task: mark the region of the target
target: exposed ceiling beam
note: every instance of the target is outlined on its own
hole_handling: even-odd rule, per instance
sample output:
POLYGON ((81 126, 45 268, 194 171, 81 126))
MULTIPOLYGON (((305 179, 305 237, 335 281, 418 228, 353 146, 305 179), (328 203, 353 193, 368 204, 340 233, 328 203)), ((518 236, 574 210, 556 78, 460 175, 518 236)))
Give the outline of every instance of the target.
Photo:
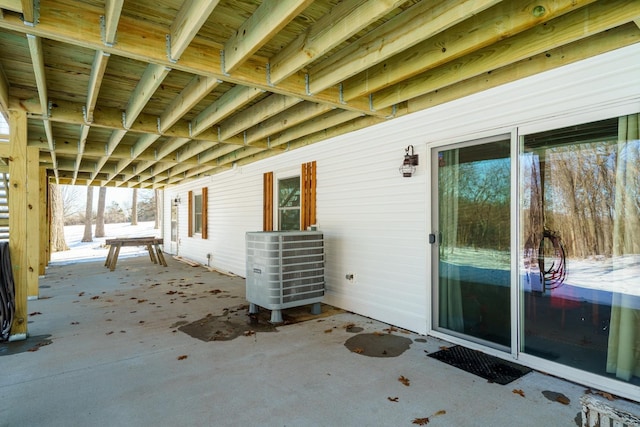
POLYGON ((262 90, 250 87, 240 86, 235 86, 223 95, 192 120, 191 127, 191 136, 197 136, 208 128, 230 116, 234 111, 250 102, 262 94, 262 90))
POLYGON ((25 24, 29 26, 33 26, 37 24, 36 9, 34 0, 21 0, 21 10, 25 24))
POLYGON ((303 99, 285 96, 277 94, 272 94, 263 100, 241 112, 236 114, 232 117, 220 123, 220 136, 222 140, 226 140, 263 121, 301 102, 303 99))
POLYGON ((269 138, 269 147, 276 147, 322 130, 331 128, 348 121, 363 116, 357 112, 334 110, 327 113, 307 121, 299 125, 285 130, 274 136, 269 138))
POLYGON ((159 135, 145 134, 137 140, 135 144, 131 147, 131 155, 129 158, 121 159, 116 165, 114 170, 114 174, 119 174, 123 169, 131 164, 137 157, 160 137, 159 135))
MULTIPOLYGON (((53 122, 57 122, 81 125, 86 123, 84 119, 83 110, 84 104, 64 101, 56 99, 52 101, 52 106, 47 117, 53 122)), ((94 127, 113 130, 125 130, 123 123, 121 109, 102 107, 94 112, 94 119, 90 126, 94 127)), ((158 127, 158 117, 149 115, 143 113, 138 116, 130 130, 141 133, 145 133, 160 134, 158 127)), ((180 120, 171 128, 163 132, 163 136, 176 137, 190 137, 189 122, 185 120, 180 120)), ((38 118, 42 117, 42 111, 39 103, 35 103, 31 100, 21 100, 21 106, 27 109, 28 117, 38 118)), ((220 141, 217 130, 206 129, 192 139, 237 143, 233 141, 220 141)))
MULTIPOLYGON (((41 38, 27 33, 27 39, 38 93, 40 106, 45 117, 49 114, 48 101, 48 96, 45 71, 44 62, 44 54, 42 48, 42 42, 41 38)), ((58 178, 57 162, 54 146, 53 132, 50 120, 46 119, 43 122, 48 145, 54 169, 54 173, 57 181, 58 178)))
POLYGON ((170 154, 189 142, 189 138, 172 138, 167 141, 157 150, 156 155, 157 160, 162 160, 170 154))
POLYGON ((159 130, 162 134, 172 126, 183 116, 205 97, 217 86, 223 81, 215 78, 202 76, 196 76, 190 82, 174 100, 167 107, 161 115, 159 119, 159 130))
MULTIPOLYGON (((99 21, 99 15, 92 9, 83 10, 84 20, 71 19, 77 12, 72 6, 62 3, 41 2, 40 11, 40 19, 37 27, 29 28, 29 32, 42 37, 60 41, 81 47, 97 50, 103 49, 109 53, 131 59, 162 65, 189 73, 216 78, 231 83, 248 86, 280 94, 302 98, 309 101, 327 104, 339 108, 385 117, 392 115, 391 109, 374 111, 370 107, 370 103, 367 97, 352 100, 347 104, 342 102, 339 88, 333 87, 314 95, 308 94, 304 74, 296 73, 274 87, 267 82, 267 62, 262 58, 253 56, 242 64, 237 70, 227 75, 221 72, 221 59, 218 53, 222 46, 200 38, 196 37, 183 54, 178 62, 173 63, 167 58, 165 41, 166 29, 146 22, 136 21, 123 15, 120 20, 120 26, 126 26, 127 30, 119 33, 117 43, 112 47, 105 47, 101 40, 100 31, 90 23, 99 21), (146 43, 139 43, 142 38, 146 43), (78 38, 80 32, 84 37, 78 38)), ((6 16, 0 23, 0 27, 21 33, 27 32, 23 23, 14 16, 6 16)))
POLYGON ((408 112, 415 112, 429 108, 485 90, 553 69, 623 47, 640 42, 640 29, 634 24, 630 23, 613 29, 539 54, 487 73, 482 74, 447 87, 446 91, 436 90, 408 101, 408 112))
MULTIPOLYGON (((37 88, 40 106, 44 116, 48 114, 48 95, 45 72, 44 57, 41 38, 27 33, 27 39, 37 88)), ((53 149, 52 144, 50 149, 53 149)))
MULTIPOLYGON (((78 145, 78 151, 75 162, 73 177, 72 181, 72 185, 75 184, 82 160, 85 148, 87 137, 90 130, 90 126, 86 124, 82 124, 80 128, 80 135, 78 145)), ((60 168, 60 165, 57 166, 60 168)))
POLYGON ((219 145, 209 149, 201 153, 198 157, 199 161, 203 163, 207 163, 215 160, 221 157, 237 150, 239 148, 236 146, 219 145))
POLYGON ((171 24, 169 36, 170 60, 177 61, 196 35, 211 13, 220 1, 218 0, 186 0, 183 3, 175 19, 171 24))
POLYGON ((332 110, 330 106, 306 102, 298 105, 294 108, 288 110, 262 122, 258 125, 251 128, 246 131, 246 143, 251 144, 267 138, 271 135, 320 115, 332 110))
POLYGON ((242 24, 231 38, 224 44, 224 67, 223 72, 228 73, 233 71, 248 58, 285 26, 312 2, 312 0, 280 0, 276 1, 263 1, 256 11, 242 24))
MULTIPOLYGON (((189 159, 194 157, 207 150, 208 150, 213 148, 221 144, 216 144, 208 143, 201 141, 192 141, 187 144, 179 149, 176 155, 178 160, 181 161, 189 159)), ((237 146, 228 146, 232 149, 237 149, 237 146)))
POLYGON ((463 57, 445 64, 373 94, 373 106, 384 108, 459 82, 527 58, 557 47, 567 44, 632 21, 640 14, 640 2, 632 2, 621 0, 611 0, 606 2, 595 3, 550 21, 543 26, 536 27, 463 57))
POLYGON ((22 13, 22 4, 21 0, 0 0, 0 9, 4 9, 9 10, 15 12, 22 13))
POLYGON ((305 66, 310 63, 373 22, 386 14, 404 2, 403 0, 368 1, 364 0, 347 0, 337 5, 306 31, 272 58, 269 62, 269 79, 271 84, 278 84, 305 66))
POLYGON ((105 0, 105 14, 101 20, 103 20, 102 25, 103 29, 102 38, 103 43, 107 46, 113 46, 116 42, 117 29, 124 1, 125 0, 105 0))
POLYGON ((170 69, 163 65, 149 64, 145 70, 140 80, 131 95, 124 116, 124 126, 128 130, 146 105, 157 89, 162 83, 170 71, 170 69))
POLYGON ((312 67, 309 71, 310 78, 309 89, 311 93, 317 93, 382 61, 425 39, 430 37, 496 4, 499 0, 442 0, 436 3, 429 1, 419 3, 401 13, 365 36, 333 55, 330 59, 312 67))
POLYGON ((93 122, 93 115, 98 96, 110 55, 101 50, 97 50, 95 54, 90 76, 87 91, 87 97, 85 109, 85 121, 89 123, 93 122))
POLYGON ((365 71, 344 81, 343 88, 345 101, 361 96, 366 96, 378 90, 469 53, 487 46, 500 40, 505 39, 570 11, 578 9, 596 0, 561 0, 545 3, 543 15, 534 14, 533 10, 534 6, 530 0, 515 0, 498 4, 409 48, 384 61, 372 66, 365 71))

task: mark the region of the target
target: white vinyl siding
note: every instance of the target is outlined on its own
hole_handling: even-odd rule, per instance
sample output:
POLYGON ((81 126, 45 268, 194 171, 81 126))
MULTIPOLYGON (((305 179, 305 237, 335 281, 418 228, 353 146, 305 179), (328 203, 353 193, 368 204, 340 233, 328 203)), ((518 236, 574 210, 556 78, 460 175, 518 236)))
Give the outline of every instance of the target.
POLYGON ((640 44, 503 86, 364 129, 291 151, 169 189, 172 194, 182 194, 205 186, 209 187, 208 225, 215 231, 207 240, 186 238, 185 202, 179 208, 179 254, 207 265, 207 253, 212 253, 211 266, 245 276, 245 232, 262 230, 263 173, 273 171, 276 179, 304 162, 317 160, 317 227, 324 233, 326 257, 326 303, 421 333, 427 333, 430 309, 429 282, 430 278, 428 236, 430 228, 428 189, 430 184, 427 151, 428 144, 462 141, 511 132, 519 126, 551 128, 555 122, 576 123, 640 111, 640 64, 636 59, 640 54, 640 44), (420 159, 416 172, 411 178, 403 178, 399 171, 407 145, 413 145, 420 159), (354 274, 353 280, 346 280, 346 274, 354 274))

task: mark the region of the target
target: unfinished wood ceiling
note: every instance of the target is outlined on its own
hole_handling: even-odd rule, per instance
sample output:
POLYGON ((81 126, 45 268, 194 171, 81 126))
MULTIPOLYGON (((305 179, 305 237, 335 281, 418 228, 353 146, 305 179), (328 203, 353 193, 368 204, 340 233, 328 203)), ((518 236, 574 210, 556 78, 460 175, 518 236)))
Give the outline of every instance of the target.
POLYGON ((640 41, 640 0, 412 0, 408 1, 380 0, 156 0, 152 1, 94 0, 0 0, 0 111, 18 107, 28 111, 28 144, 41 148, 40 162, 50 170, 51 179, 60 183, 159 188, 248 163, 407 114, 508 82, 640 41))

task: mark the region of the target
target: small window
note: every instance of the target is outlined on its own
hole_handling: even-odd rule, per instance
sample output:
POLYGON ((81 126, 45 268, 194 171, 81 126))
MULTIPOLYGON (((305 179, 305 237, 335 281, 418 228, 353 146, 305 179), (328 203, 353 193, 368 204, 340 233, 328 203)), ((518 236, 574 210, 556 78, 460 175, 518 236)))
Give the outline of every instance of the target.
POLYGON ((202 194, 194 194, 194 206, 193 213, 194 217, 193 219, 194 229, 194 233, 198 234, 202 234, 202 194))
POLYGON ((207 221, 208 209, 207 211, 208 193, 207 188, 203 187, 200 192, 189 191, 188 236, 191 237, 197 234, 204 239, 208 239, 207 230, 207 221))
POLYGON ((300 203, 301 199, 300 188, 300 176, 278 180, 278 222, 279 230, 283 231, 292 230, 300 230, 300 203))

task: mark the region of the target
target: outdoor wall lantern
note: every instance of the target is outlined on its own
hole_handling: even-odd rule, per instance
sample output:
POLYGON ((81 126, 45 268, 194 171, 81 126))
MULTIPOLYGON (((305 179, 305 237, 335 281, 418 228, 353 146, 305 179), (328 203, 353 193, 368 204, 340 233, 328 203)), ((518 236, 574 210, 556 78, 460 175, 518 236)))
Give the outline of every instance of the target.
POLYGON ((416 166, 418 165, 418 155, 414 153, 414 149, 413 145, 409 145, 405 150, 405 154, 404 159, 402 165, 399 170, 403 177, 410 177, 414 174, 416 170, 416 166))
POLYGON ((176 196, 173 200, 173 205, 175 206, 179 206, 180 202, 181 201, 179 196, 176 196))

